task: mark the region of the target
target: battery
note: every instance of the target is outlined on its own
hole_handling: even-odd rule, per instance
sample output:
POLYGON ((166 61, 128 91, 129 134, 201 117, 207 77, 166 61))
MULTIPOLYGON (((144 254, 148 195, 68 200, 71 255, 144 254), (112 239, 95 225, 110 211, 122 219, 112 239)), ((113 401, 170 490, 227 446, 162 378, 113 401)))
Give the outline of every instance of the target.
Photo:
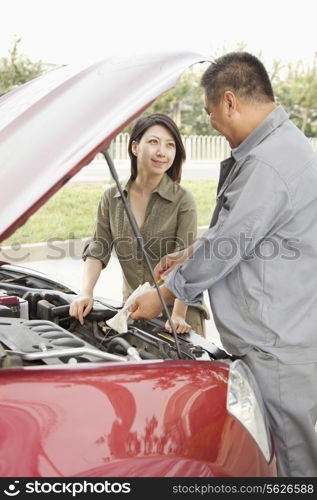
POLYGON ((28 310, 28 302, 24 299, 17 296, 8 295, 5 290, 0 290, 0 306, 6 306, 11 310, 13 317, 27 319, 29 319, 28 310))

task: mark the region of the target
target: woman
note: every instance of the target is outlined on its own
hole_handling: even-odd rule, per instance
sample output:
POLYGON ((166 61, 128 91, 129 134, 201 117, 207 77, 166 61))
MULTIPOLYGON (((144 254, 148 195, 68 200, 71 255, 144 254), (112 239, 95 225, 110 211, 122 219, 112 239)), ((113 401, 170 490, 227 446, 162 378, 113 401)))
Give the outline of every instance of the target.
MULTIPOLYGON (((154 114, 139 119, 133 129, 129 141, 128 150, 131 161, 131 177, 121 185, 126 195, 139 228, 152 268, 157 264, 164 255, 186 247, 192 243, 196 237, 197 223, 196 205, 193 195, 180 186, 182 166, 186 155, 179 131, 173 120, 164 114, 154 114)), ((114 247, 123 271, 123 300, 125 301, 137 287, 147 281, 153 284, 151 275, 140 252, 116 186, 111 186, 104 193, 99 204, 95 233, 93 239, 85 249, 83 255, 85 261, 81 294, 71 305, 70 314, 82 322, 93 306, 93 291, 101 271, 107 264, 114 247)), ((208 315, 205 305, 188 306, 176 299, 173 304, 168 304, 177 333, 186 333, 192 328, 199 334, 204 335, 204 320, 208 315)), ((165 326, 167 330, 172 331, 168 321, 165 326)))

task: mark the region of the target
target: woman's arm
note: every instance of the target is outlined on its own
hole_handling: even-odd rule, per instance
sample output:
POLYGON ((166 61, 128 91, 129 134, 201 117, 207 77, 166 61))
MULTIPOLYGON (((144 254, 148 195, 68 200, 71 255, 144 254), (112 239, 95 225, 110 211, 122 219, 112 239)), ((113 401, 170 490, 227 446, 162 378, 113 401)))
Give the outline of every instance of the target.
MULTIPOLYGON (((171 316, 176 332, 180 334, 186 333, 190 331, 191 327, 186 321, 186 315, 188 307, 185 303, 176 298, 174 304, 173 310, 171 316)), ((168 320, 167 320, 165 325, 165 329, 172 334, 172 329, 168 320)))
POLYGON ((83 252, 84 265, 82 283, 80 295, 76 299, 70 306, 70 315, 76 318, 83 324, 84 318, 91 310, 93 306, 93 291, 102 270, 107 264, 110 258, 112 243, 112 235, 110 225, 109 202, 109 197, 111 193, 108 189, 103 195, 100 201, 98 208, 96 224, 94 235, 92 240, 86 247, 83 252))
POLYGON ((91 310, 93 306, 93 291, 102 269, 102 262, 96 259, 88 256, 84 263, 82 286, 80 294, 76 299, 70 306, 70 315, 78 319, 82 325, 84 322, 84 318, 91 310))
POLYGON ((83 276, 81 292, 82 296, 83 295, 93 296, 93 291, 102 269, 102 263, 100 260, 90 257, 88 257, 84 263, 83 276))

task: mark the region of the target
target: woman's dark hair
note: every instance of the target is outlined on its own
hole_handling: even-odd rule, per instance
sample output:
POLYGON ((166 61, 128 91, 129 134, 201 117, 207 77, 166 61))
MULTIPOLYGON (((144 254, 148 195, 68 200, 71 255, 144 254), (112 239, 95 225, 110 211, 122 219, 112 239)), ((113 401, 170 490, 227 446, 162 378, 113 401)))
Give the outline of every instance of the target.
POLYGON ((131 161, 131 179, 135 180, 137 176, 137 158, 132 151, 132 144, 135 140, 138 144, 145 132, 151 127, 156 125, 160 125, 166 128, 172 134, 176 147, 176 155, 173 163, 166 173, 174 182, 179 183, 181 179, 182 165, 186 158, 186 154, 179 130, 174 121, 168 116, 164 114, 156 113, 141 118, 136 122, 131 133, 128 146, 128 151, 131 161))

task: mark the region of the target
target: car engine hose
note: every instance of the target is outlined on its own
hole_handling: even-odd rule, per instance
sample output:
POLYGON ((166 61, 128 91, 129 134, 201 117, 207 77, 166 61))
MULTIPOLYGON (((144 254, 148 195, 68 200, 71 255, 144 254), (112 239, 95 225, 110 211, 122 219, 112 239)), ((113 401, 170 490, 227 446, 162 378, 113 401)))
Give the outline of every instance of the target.
POLYGON ((127 340, 122 338, 123 337, 114 337, 108 344, 108 352, 113 352, 119 354, 126 354, 130 355, 132 359, 138 360, 142 360, 138 352, 135 347, 131 346, 131 345, 127 340))

